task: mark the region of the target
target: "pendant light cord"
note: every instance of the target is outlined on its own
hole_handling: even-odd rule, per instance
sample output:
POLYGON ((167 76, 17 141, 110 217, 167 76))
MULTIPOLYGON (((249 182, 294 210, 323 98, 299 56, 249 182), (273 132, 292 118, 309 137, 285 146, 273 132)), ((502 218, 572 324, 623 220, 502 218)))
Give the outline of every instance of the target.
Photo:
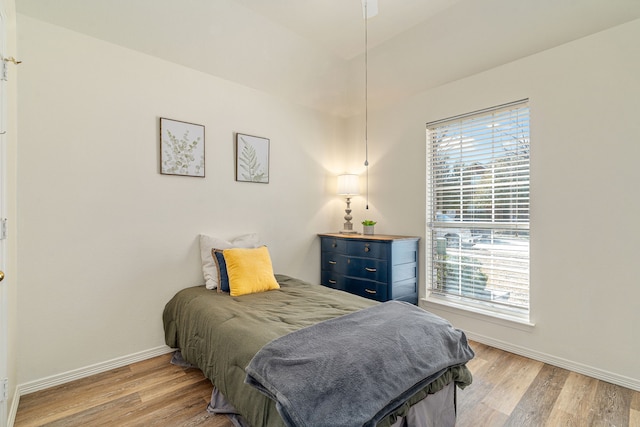
POLYGON ((364 165, 366 168, 366 204, 365 209, 369 210, 369 172, 368 149, 368 17, 368 0, 365 0, 364 4, 365 26, 365 50, 364 54, 365 62, 365 160, 364 165))

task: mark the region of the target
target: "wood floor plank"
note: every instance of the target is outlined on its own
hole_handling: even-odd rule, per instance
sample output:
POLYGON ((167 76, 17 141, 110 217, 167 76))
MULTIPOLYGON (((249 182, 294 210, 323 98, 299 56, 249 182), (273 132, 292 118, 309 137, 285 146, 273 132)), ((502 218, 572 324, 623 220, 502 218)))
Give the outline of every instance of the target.
MULTIPOLYGON (((501 427, 505 426, 576 427, 606 426, 627 427, 640 427, 640 393, 535 361, 477 343, 471 342, 476 356, 468 365, 474 377, 471 386, 457 392, 457 427, 501 427)), ((234 427, 225 415, 207 414, 206 407, 211 395, 212 385, 199 370, 182 368, 170 364, 171 355, 164 355, 21 397, 14 427, 58 427, 95 426, 142 427, 155 426, 198 427, 234 427)))
POLYGON ((548 425, 569 426, 582 426, 587 425, 595 396, 598 380, 572 372, 570 372, 564 386, 559 394, 548 421, 548 425))
POLYGON ((119 415, 122 410, 131 410, 140 406, 140 402, 135 394, 130 394, 110 401, 100 405, 86 409, 82 411, 69 414, 63 413, 59 413, 60 417, 54 421, 46 422, 47 427, 69 427, 92 426, 113 426, 118 425, 120 419, 119 415))
POLYGON ((504 426, 515 427, 523 427, 527 426, 536 427, 546 425, 555 403, 563 388, 569 375, 569 371, 549 365, 544 365, 511 414, 508 421, 504 426))
POLYGON ((58 399, 65 399, 65 396, 71 393, 86 393, 87 389, 84 387, 89 387, 102 381, 106 378, 109 383, 115 378, 124 377, 130 373, 129 366, 119 368, 98 374, 53 387, 48 389, 35 392, 21 397, 20 402, 20 406, 21 410, 26 411, 30 409, 34 406, 37 406, 37 409, 41 409, 44 401, 50 402, 53 405, 58 405, 58 399))
POLYGON ((458 388, 457 391, 457 408, 458 414, 473 412, 475 407, 480 403, 481 403, 484 397, 495 388, 495 385, 481 377, 477 375, 473 377, 473 383, 469 386, 462 390, 458 388))
POLYGON ((212 387, 212 385, 209 380, 205 378, 201 371, 193 369, 191 369, 179 377, 163 383, 161 387, 155 386, 139 389, 137 392, 141 401, 146 402, 159 398, 169 398, 179 390, 185 387, 201 383, 203 381, 212 387))
POLYGON ((633 396, 633 391, 619 386, 602 381, 599 381, 597 387, 593 405, 593 409, 590 413, 590 417, 588 421, 589 425, 624 426, 628 426, 631 403, 633 396))
POLYGON ((179 425, 179 419, 192 417, 195 412, 202 411, 206 411, 207 402, 198 390, 194 390, 189 387, 183 390, 179 400, 175 399, 168 401, 165 399, 158 399, 142 406, 120 418, 127 425, 144 427, 151 426, 166 426, 179 425))
POLYGON ((166 365, 170 363, 173 353, 168 353, 163 355, 140 361, 129 365, 130 370, 133 372, 142 372, 159 367, 166 367, 166 365))
POLYGON ((198 427, 202 426, 211 427, 229 427, 233 425, 227 416, 220 414, 210 414, 206 412, 199 412, 194 416, 184 420, 179 424, 182 427, 198 427))
POLYGON ((630 408, 629 421, 629 425, 633 427, 640 427, 640 391, 633 394, 630 408))
POLYGON ((481 402, 478 402, 474 405, 469 407, 464 411, 461 410, 457 412, 457 416, 456 427, 503 427, 507 421, 509 416, 488 406, 481 402))
POLYGON ((495 387, 482 399, 483 403, 500 412, 510 415, 522 397, 536 377, 544 365, 543 363, 534 361, 511 353, 504 352, 494 363, 492 367, 487 371, 486 375, 495 383, 495 387))
MULTIPOLYGON (((49 393, 46 402, 26 410, 24 415, 28 416, 34 410, 55 413, 62 416, 83 411, 120 398, 145 388, 154 388, 180 377, 184 377, 185 373, 180 370, 158 367, 144 372, 133 373, 129 370, 116 370, 111 376, 100 374, 98 380, 92 383, 83 379, 69 383, 66 387, 60 387, 53 390, 49 393)), ((30 395, 26 395, 26 405, 29 406, 30 395)))
POLYGON ((633 396, 631 403, 631 408, 635 410, 640 410, 640 393, 634 393, 633 396))
POLYGON ((475 351, 475 356, 467 365, 476 375, 483 376, 487 371, 496 366, 496 362, 504 355, 504 352, 480 343, 470 342, 470 347, 475 351))

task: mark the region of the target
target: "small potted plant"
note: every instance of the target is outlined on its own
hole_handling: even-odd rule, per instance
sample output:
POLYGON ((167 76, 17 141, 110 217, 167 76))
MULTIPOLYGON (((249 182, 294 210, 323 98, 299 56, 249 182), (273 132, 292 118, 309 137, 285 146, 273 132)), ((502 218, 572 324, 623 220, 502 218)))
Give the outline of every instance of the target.
POLYGON ((363 234, 366 235, 373 235, 374 233, 374 227, 376 223, 376 221, 370 220, 364 220, 363 222, 362 220, 363 230, 363 234))

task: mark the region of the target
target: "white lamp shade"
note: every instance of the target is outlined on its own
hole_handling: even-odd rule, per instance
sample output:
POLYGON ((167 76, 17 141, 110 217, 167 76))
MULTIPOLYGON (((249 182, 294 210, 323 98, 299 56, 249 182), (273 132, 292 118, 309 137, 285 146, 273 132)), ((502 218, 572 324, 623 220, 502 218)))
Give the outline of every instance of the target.
POLYGON ((344 174, 338 176, 337 183, 337 194, 346 196, 359 195, 359 179, 358 175, 352 174, 344 174))

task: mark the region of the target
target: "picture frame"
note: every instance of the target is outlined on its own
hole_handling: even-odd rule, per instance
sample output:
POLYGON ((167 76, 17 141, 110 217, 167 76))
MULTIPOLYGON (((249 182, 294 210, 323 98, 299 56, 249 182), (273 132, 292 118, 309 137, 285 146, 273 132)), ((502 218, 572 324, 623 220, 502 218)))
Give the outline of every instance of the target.
POLYGON ((240 133, 236 133, 236 181, 243 182, 262 183, 269 184, 269 162, 270 140, 267 138, 249 135, 240 133))
POLYGON ((205 177, 205 126, 177 120, 160 117, 160 174, 199 177, 205 177))

